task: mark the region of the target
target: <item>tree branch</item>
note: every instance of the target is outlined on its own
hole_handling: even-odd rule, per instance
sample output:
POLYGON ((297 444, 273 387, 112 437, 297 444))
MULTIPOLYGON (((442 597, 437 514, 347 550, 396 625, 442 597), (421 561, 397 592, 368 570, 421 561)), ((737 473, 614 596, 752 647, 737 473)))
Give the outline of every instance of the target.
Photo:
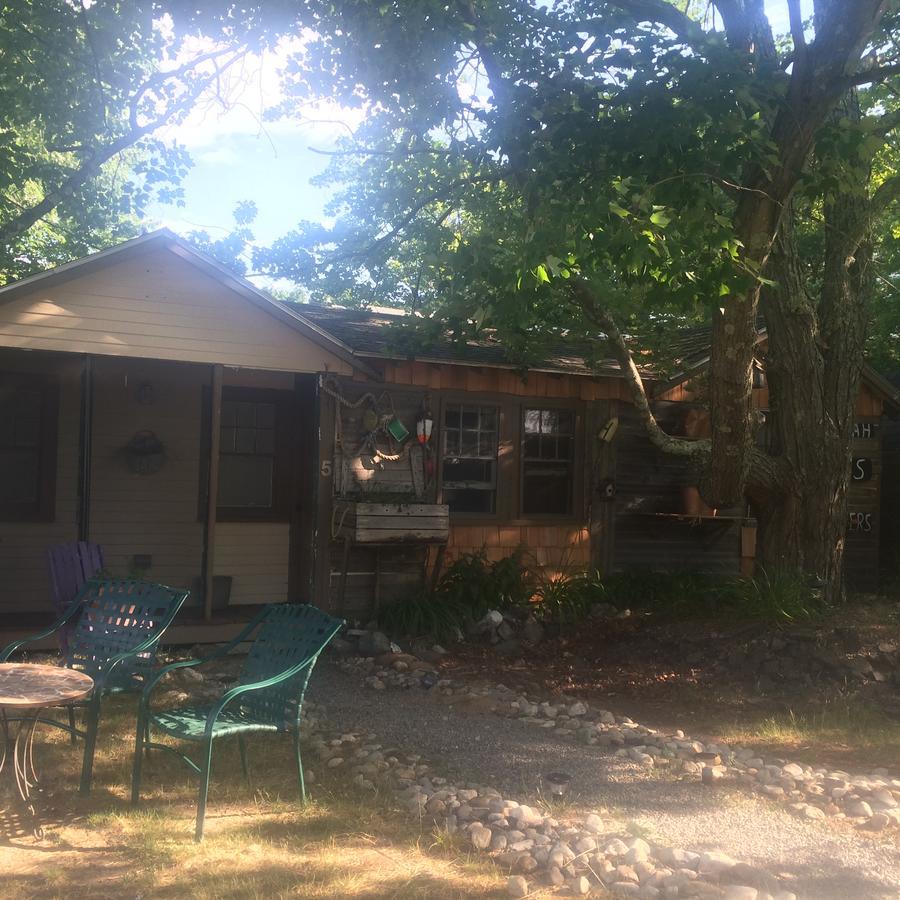
MULTIPOLYGON (((183 96, 153 119, 142 124, 138 124, 134 105, 130 117, 133 125, 125 134, 94 151, 55 188, 47 192, 41 200, 26 208, 0 226, 0 246, 9 246, 14 239, 51 212, 61 203, 73 196, 78 190, 99 173, 105 163, 189 109, 216 78, 216 74, 197 80, 183 96)), ((223 66, 228 68, 244 56, 246 50, 238 50, 223 66)), ((200 58, 174 71, 184 72, 199 64, 200 58)), ((139 90, 138 97, 147 91, 150 82, 149 78, 139 90)))
POLYGON ((794 55, 797 60, 806 53, 807 46, 803 28, 802 14, 800 7, 800 0, 788 0, 788 7, 790 27, 794 48, 794 55))
POLYGON ((665 0, 613 0, 613 4, 636 22, 648 22, 666 27, 679 37, 692 44, 704 44, 708 39, 708 35, 700 25, 676 7, 665 0))
POLYGON ((576 301, 589 320, 606 334, 612 354, 618 363, 630 391, 633 404, 641 419, 651 443, 664 452, 703 461, 710 453, 710 442, 706 440, 688 440, 670 436, 660 427, 651 409, 641 376, 626 343, 613 318, 600 304, 594 291, 585 279, 573 276, 569 281, 570 289, 576 301))
POLYGON ((900 74, 900 63, 896 64, 865 69, 844 78, 843 83, 846 88, 872 83, 884 81, 886 79, 900 74))

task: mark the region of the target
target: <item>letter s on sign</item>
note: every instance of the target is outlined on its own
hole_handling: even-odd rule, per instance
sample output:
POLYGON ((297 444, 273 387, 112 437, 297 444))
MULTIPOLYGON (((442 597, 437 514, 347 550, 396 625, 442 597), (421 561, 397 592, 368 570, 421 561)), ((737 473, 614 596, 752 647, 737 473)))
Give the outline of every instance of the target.
POLYGON ((320 472, 321 476, 327 478, 331 476, 332 472, 332 462, 330 459, 326 459, 321 462, 321 467, 320 472))

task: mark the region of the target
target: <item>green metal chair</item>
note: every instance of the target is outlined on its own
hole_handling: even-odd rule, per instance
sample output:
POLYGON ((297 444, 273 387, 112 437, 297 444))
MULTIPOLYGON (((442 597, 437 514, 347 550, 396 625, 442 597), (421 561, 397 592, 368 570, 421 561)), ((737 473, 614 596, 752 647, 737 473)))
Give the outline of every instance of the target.
POLYGON ((30 643, 47 638, 63 629, 68 630, 67 648, 62 658, 63 666, 90 674, 96 685, 86 701, 68 706, 69 723, 41 716, 39 722, 57 727, 85 740, 80 789, 81 794, 89 793, 92 779, 93 763, 102 699, 109 694, 141 690, 156 665, 155 653, 160 639, 190 592, 153 583, 128 579, 88 581, 61 617, 46 631, 11 643, 0 652, 0 662, 6 662, 16 652, 30 643), (84 711, 84 729, 76 728, 72 706, 81 706, 84 711))
POLYGON ((238 636, 202 660, 183 660, 160 669, 144 688, 139 708, 132 785, 132 805, 139 803, 143 752, 153 748, 175 753, 200 777, 195 841, 202 841, 208 794, 213 743, 218 739, 237 735, 244 775, 249 777, 244 736, 249 733, 276 732, 293 734, 300 795, 305 804, 306 796, 300 748, 300 720, 302 704, 310 676, 319 654, 344 624, 311 605, 295 604, 272 604, 265 607, 238 636), (150 710, 151 693, 158 682, 169 672, 188 666, 196 666, 224 656, 241 643, 250 639, 255 631, 255 638, 237 682, 214 704, 202 706, 191 706, 156 712, 150 710), (200 763, 196 762, 172 746, 150 741, 151 727, 182 740, 201 744, 200 763))

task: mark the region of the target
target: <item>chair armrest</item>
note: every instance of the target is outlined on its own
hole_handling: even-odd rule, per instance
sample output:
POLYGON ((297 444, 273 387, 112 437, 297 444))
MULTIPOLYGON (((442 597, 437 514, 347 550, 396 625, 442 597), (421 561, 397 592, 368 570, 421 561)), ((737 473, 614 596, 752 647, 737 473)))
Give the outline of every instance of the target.
POLYGON ((228 690, 212 708, 207 718, 206 731, 207 738, 211 735, 216 719, 223 709, 235 699, 243 694, 276 685, 297 675, 305 669, 311 667, 317 659, 321 649, 314 654, 275 676, 260 681, 238 685, 228 690))
POLYGON ((150 694, 155 687, 168 673, 177 669, 201 665, 226 655, 235 647, 245 640, 257 627, 262 616, 258 614, 235 638, 219 647, 208 655, 198 659, 192 658, 175 662, 159 668, 147 682, 142 692, 141 702, 142 706, 149 702, 150 694))
POLYGON ((82 605, 80 602, 73 602, 67 611, 44 631, 12 642, 0 650, 0 662, 6 662, 9 658, 12 655, 25 645, 49 637, 59 630, 64 625, 79 611, 82 605))

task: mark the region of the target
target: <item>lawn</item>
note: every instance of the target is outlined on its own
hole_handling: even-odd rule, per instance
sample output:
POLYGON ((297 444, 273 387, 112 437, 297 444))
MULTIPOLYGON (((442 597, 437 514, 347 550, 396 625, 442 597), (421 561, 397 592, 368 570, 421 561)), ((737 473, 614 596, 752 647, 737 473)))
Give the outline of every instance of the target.
MULTIPOLYGON (((196 790, 192 775, 173 755, 155 752, 147 766, 141 807, 132 810, 129 801, 135 703, 128 699, 111 700, 98 743, 93 793, 85 799, 76 794, 81 745, 73 746, 62 732, 42 728, 35 740, 35 758, 44 789, 40 801, 46 834, 42 842, 16 831, 15 817, 4 814, 0 863, 3 873, 2 896, 22 898, 182 898, 379 897, 505 897, 505 877, 488 859, 475 857, 459 837, 435 831, 431 823, 413 820, 385 794, 361 795, 324 771, 311 787, 312 801, 305 807, 299 806, 290 741, 282 736, 262 736, 250 741, 251 786, 242 777, 236 743, 222 741, 214 758, 205 842, 197 846, 192 840, 196 790)), ((311 753, 306 767, 315 765, 311 753)))

